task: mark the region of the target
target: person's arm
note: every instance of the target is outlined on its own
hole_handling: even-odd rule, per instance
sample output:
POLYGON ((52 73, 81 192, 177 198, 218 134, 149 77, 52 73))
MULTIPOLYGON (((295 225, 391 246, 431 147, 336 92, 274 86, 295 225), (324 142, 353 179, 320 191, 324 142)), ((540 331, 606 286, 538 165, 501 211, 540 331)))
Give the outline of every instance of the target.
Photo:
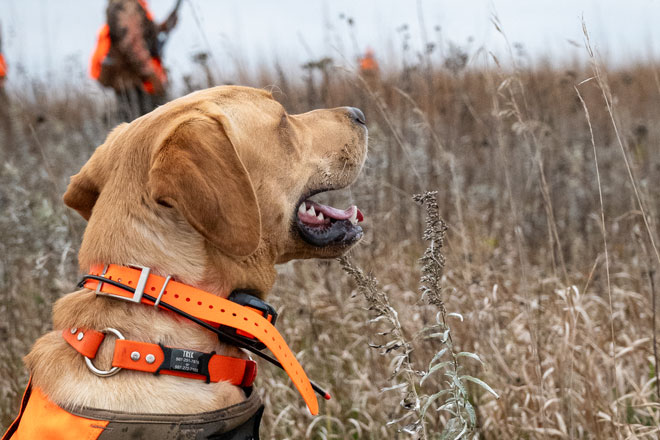
POLYGON ((169 15, 166 20, 161 23, 158 28, 159 32, 169 33, 176 25, 178 21, 178 10, 181 5, 182 0, 177 0, 177 1, 173 9, 169 15))
POLYGON ((169 33, 176 25, 178 21, 178 15, 175 9, 168 17, 168 18, 159 25, 159 32, 169 33))

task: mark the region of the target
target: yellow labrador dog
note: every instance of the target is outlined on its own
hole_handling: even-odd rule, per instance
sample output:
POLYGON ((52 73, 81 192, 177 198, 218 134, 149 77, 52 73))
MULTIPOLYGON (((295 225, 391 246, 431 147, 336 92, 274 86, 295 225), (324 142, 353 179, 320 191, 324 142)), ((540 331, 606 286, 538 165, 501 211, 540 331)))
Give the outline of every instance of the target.
MULTIPOLYGON (((367 152, 367 133, 364 116, 359 109, 344 107, 290 115, 266 90, 231 86, 208 89, 179 98, 138 119, 115 128, 77 175, 72 177, 63 201, 88 220, 79 255, 79 266, 85 274, 94 264, 138 265, 151 268, 151 274, 170 275, 179 282, 225 298, 235 290, 249 291, 263 298, 271 288, 276 276, 274 265, 298 258, 331 258, 343 254, 362 237, 361 214, 355 206, 341 210, 310 200, 315 194, 346 187, 357 178, 367 152)), ((247 399, 242 388, 223 381, 212 383, 175 376, 146 374, 138 371, 123 371, 111 377, 99 377, 91 373, 80 354, 62 338, 63 328, 116 329, 129 339, 236 357, 246 357, 238 347, 218 342, 216 335, 193 323, 168 312, 96 295, 93 290, 83 289, 62 297, 54 306, 53 331, 39 338, 25 360, 32 377, 32 387, 40 389, 51 402, 65 409, 88 408, 140 414, 185 414, 209 412, 229 407, 247 399)), ((94 362, 99 369, 109 369, 112 358, 112 343, 102 343, 94 362)))

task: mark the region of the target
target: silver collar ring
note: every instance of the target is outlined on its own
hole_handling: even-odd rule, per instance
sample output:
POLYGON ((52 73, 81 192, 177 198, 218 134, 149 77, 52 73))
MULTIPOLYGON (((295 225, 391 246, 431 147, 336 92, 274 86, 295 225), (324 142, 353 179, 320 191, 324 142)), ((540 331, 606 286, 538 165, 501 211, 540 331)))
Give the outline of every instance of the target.
MULTIPOLYGON (((88 357, 84 355, 86 365, 91 372, 96 375, 100 377, 109 377, 114 375, 118 373, 122 368, 113 366, 108 370, 101 370, 94 366, 92 360, 88 357)), ((113 328, 106 328, 100 331, 105 334, 111 333, 115 335, 119 339, 125 339, 121 332, 113 328)))

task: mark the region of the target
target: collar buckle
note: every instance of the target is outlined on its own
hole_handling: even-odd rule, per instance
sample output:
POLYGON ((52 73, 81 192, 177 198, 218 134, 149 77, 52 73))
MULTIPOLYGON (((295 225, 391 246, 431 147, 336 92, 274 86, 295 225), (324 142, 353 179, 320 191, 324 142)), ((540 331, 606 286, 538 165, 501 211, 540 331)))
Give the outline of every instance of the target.
MULTIPOLYGON (((138 304, 141 303, 145 287, 150 274, 151 268, 134 264, 127 264, 128 267, 141 271, 139 278, 132 297, 125 297, 117 295, 109 294, 100 291, 101 285, 103 284, 100 280, 96 289, 96 294, 102 296, 110 296, 116 299, 120 299, 138 304)), ((102 276, 104 276, 106 271, 107 271, 108 265, 106 265, 103 272, 102 276)), ((121 279, 116 280, 121 283, 121 279)))
POLYGON ((150 268, 144 266, 129 264, 128 266, 134 269, 140 269, 141 271, 135 290, 134 294, 132 298, 123 298, 128 301, 136 303, 141 303, 142 298, 146 284, 150 274, 150 268))

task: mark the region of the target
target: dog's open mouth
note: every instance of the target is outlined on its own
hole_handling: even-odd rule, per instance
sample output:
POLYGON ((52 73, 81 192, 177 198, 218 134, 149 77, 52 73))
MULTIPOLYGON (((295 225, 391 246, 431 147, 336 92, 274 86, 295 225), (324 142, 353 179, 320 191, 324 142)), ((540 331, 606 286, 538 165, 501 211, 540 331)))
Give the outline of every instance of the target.
POLYGON ((301 202, 297 209, 296 218, 296 224, 303 240, 315 246, 322 247, 333 245, 343 246, 353 244, 363 236, 363 230, 359 224, 363 219, 363 215, 356 206, 352 206, 345 210, 342 210, 306 199, 301 202))

